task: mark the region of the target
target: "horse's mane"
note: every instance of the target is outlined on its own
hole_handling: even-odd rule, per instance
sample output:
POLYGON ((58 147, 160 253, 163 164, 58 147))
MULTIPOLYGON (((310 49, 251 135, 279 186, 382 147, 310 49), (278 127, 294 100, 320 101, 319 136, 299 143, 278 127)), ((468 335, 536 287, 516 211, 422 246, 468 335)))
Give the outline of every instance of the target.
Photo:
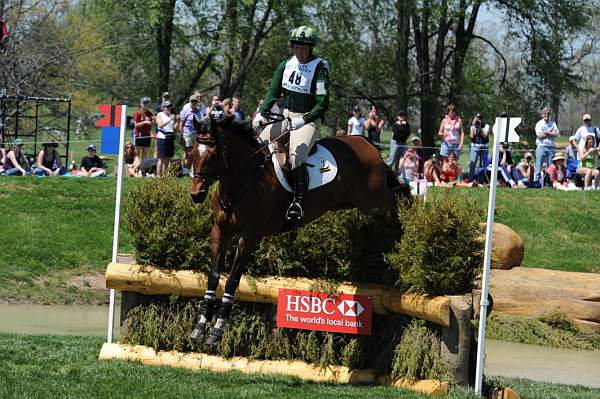
POLYGON ((257 148, 259 144, 255 138, 255 133, 250 122, 235 119, 233 115, 229 115, 224 118, 215 122, 217 125, 226 128, 228 132, 230 132, 234 134, 243 140, 253 148, 257 148))

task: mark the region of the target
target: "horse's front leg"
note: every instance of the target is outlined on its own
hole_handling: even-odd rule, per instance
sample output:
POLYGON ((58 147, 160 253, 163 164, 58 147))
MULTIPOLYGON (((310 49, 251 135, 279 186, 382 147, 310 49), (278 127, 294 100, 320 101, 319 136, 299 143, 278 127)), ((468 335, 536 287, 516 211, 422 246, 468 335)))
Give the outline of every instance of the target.
POLYGON ((211 270, 208 279, 207 288, 205 292, 203 306, 200 317, 191 335, 192 339, 199 341, 205 340, 206 332, 206 327, 208 322, 210 322, 213 316, 216 304, 216 291, 219 283, 220 273, 224 265, 226 253, 227 245, 230 238, 230 233, 219 226, 215 223, 211 231, 211 245, 212 253, 211 270))
POLYGON ((257 239, 253 237, 242 236, 239 240, 236 253, 231 272, 227 280, 224 293, 219 311, 217 320, 208 337, 205 343, 210 347, 216 347, 219 343, 222 337, 225 326, 230 316, 234 299, 234 295, 239 285, 241 277, 246 270, 248 259, 255 246, 257 239))

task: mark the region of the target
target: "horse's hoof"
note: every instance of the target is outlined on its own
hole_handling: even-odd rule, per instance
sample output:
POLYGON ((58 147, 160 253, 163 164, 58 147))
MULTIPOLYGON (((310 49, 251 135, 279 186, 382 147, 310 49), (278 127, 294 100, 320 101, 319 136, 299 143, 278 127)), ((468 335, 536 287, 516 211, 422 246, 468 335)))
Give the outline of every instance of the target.
POLYGON ((205 343, 208 347, 213 349, 217 347, 221 340, 223 335, 223 329, 221 328, 213 328, 207 338, 205 342, 205 343))
POLYGON ((195 340, 196 341, 203 341, 206 335, 206 324, 204 323, 198 323, 195 327, 191 334, 191 339, 195 340))

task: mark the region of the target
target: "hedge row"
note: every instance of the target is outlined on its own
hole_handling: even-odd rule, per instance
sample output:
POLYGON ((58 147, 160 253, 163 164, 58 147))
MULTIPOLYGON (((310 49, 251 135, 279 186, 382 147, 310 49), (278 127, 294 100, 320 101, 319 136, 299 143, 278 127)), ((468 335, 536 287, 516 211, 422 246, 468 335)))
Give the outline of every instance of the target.
MULTIPOLYGON (((432 196, 425 204, 418 198, 407 206, 399 208, 398 216, 376 212, 366 215, 355 209, 327 213, 316 221, 294 231, 262 239, 249 264, 248 273, 255 276, 269 275, 318 277, 339 280, 384 283, 396 282, 401 289, 434 295, 469 293, 482 261, 483 242, 477 239, 482 233, 479 223, 483 217, 461 192, 448 192, 432 196)), ((212 226, 212 216, 209 199, 198 205, 192 204, 188 192, 190 183, 172 178, 147 179, 135 187, 126 198, 127 211, 125 220, 126 226, 133 239, 136 261, 141 264, 150 264, 166 268, 190 268, 208 272, 210 265, 210 252, 209 233, 212 226)), ((227 263, 231 264, 236 240, 232 240, 227 263)))
MULTIPOLYGON (((260 242, 249 264, 248 273, 253 276, 270 275, 319 277, 337 281, 353 281, 395 284, 402 289, 433 295, 458 294, 470 292, 482 261, 482 244, 479 223, 483 218, 460 192, 444 192, 430 197, 425 203, 418 198, 399 209, 397 214, 376 212, 366 215, 356 210, 329 212, 311 224, 287 233, 265 238, 260 242)), ((275 328, 275 306, 254 303, 237 303, 219 349, 223 356, 246 356, 258 359, 297 359, 322 365, 339 364, 353 368, 372 368, 381 374, 420 379, 450 379, 448 368, 440 356, 439 331, 424 322, 397 315, 387 316, 373 316, 373 335, 361 336, 275 328)), ((148 179, 131 191, 126 199, 126 226, 133 238, 136 262, 168 268, 192 268, 207 272, 210 266, 209 232, 212 226, 210 201, 197 205, 192 204, 188 193, 189 184, 173 178, 148 179)), ((157 349, 187 351, 207 350, 190 339, 189 335, 199 315, 201 299, 174 299, 167 305, 153 305, 137 308, 130 313, 123 337, 125 342, 152 346, 157 349)), ((236 239, 231 241, 226 263, 231 264, 236 239)))

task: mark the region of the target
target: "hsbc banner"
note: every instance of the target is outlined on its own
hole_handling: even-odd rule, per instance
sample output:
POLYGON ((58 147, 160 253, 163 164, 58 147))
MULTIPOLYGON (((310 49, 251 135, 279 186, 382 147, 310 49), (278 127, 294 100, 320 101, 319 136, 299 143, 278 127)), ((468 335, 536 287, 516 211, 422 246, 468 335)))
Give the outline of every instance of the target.
POLYGON ((281 328, 291 328, 367 335, 371 335, 372 317, 372 300, 371 296, 361 295, 339 294, 329 295, 325 293, 290 289, 279 289, 277 312, 277 326, 281 328))

